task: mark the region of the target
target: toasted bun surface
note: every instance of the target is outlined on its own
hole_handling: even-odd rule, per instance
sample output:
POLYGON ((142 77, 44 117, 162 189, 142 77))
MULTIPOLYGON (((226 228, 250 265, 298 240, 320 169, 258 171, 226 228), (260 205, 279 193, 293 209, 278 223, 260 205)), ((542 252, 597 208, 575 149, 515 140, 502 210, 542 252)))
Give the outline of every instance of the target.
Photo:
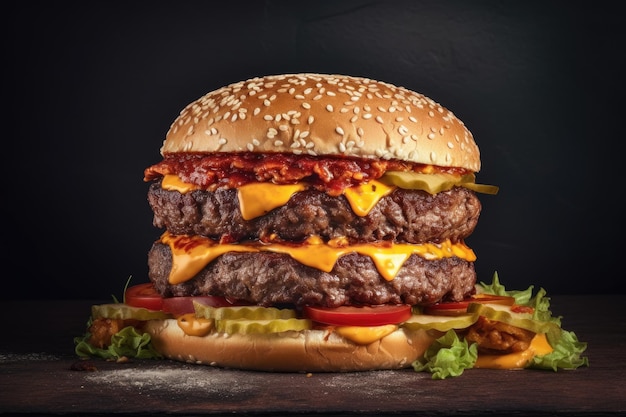
POLYGON ((188 105, 171 126, 161 150, 162 155, 183 152, 211 153, 216 152, 282 152, 307 155, 336 155, 365 158, 397 159, 417 163, 464 168, 477 173, 480 169, 480 153, 472 135, 465 125, 448 110, 424 95, 383 82, 351 76, 315 74, 289 74, 256 78, 229 85, 209 93, 188 105))
POLYGON ((145 330, 150 334, 155 348, 166 357, 178 361, 229 368, 277 372, 343 372, 405 368, 421 356, 436 337, 423 330, 414 330, 400 329, 378 341, 367 345, 356 345, 333 333, 329 334, 321 330, 310 330, 298 332, 287 332, 279 334, 233 334, 213 333, 207 336, 190 336, 184 333, 173 319, 149 321, 145 330))

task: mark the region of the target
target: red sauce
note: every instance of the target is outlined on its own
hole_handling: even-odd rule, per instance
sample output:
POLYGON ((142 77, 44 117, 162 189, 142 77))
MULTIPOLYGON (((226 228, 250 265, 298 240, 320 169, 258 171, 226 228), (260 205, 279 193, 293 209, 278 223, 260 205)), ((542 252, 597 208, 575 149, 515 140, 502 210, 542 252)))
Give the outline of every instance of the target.
POLYGON ((183 181, 211 191, 221 188, 235 188, 251 182, 273 182, 277 184, 290 184, 298 182, 305 182, 318 189, 323 190, 332 195, 339 195, 346 188, 380 177, 387 171, 443 172, 463 174, 467 171, 459 168, 445 168, 394 160, 363 159, 326 156, 315 156, 275 153, 215 153, 211 154, 179 153, 165 156, 162 161, 151 166, 144 171, 144 178, 147 182, 169 174, 176 174, 183 181))

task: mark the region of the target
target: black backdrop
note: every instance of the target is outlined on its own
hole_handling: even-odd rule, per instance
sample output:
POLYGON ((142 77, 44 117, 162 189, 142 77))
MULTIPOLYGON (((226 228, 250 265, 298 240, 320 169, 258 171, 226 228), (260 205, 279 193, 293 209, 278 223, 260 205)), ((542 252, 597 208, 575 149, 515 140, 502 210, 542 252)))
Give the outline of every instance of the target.
POLYGON ((424 93, 450 109, 468 125, 481 148, 483 165, 478 181, 501 186, 499 196, 482 196, 483 211, 477 230, 467 243, 477 252, 479 280, 490 281, 494 270, 509 288, 545 287, 550 294, 624 292, 624 274, 621 264, 624 217, 621 201, 624 173, 618 152, 623 150, 624 50, 625 31, 617 2, 525 1, 315 1, 258 1, 204 2, 17 2, 3 12, 3 99, 2 126, 4 179, 2 210, 4 233, 1 298, 108 298, 111 293, 119 296, 126 279, 132 275, 134 282, 146 282, 148 248, 161 232, 152 227, 142 169, 159 160, 159 148, 169 125, 186 104, 221 85, 260 75, 293 72, 342 73, 380 79, 424 93))

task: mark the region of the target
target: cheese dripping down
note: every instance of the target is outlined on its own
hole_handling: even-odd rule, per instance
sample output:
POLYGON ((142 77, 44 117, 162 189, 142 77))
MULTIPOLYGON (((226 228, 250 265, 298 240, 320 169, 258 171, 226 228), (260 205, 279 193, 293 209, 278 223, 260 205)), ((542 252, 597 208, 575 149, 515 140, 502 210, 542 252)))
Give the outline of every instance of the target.
MULTIPOLYGON (((304 183, 279 185, 267 182, 265 183, 250 183, 238 188, 238 198, 243 220, 250 220, 263 215, 278 207, 285 205, 294 193, 307 189, 304 183)), ((392 192, 397 187, 387 185, 375 179, 364 184, 348 188, 343 193, 355 214, 359 216, 366 216, 381 198, 392 192)), ((161 185, 163 189, 177 191, 183 194, 200 188, 192 184, 184 183, 177 175, 164 175, 161 185)))
MULTIPOLYGON (((200 236, 172 235, 166 232, 161 237, 161 242, 170 246, 173 259, 169 280, 170 284, 179 284, 192 278, 214 259, 227 252, 258 252, 263 251, 287 254, 302 264, 327 272, 331 272, 338 258, 346 254, 355 252, 371 258, 380 274, 388 281, 393 280, 406 260, 413 254, 432 260, 448 257, 457 257, 472 262, 476 259, 474 252, 462 242, 454 243, 448 240, 437 244, 433 243, 416 244, 376 243, 347 245, 341 238, 325 243, 317 236, 312 236, 300 245, 289 245, 278 243, 262 243, 255 242, 232 244, 221 244, 200 236)), ((294 193, 305 190, 307 185, 301 184, 278 185, 270 183, 250 183, 238 189, 238 198, 242 217, 246 220, 251 220, 287 203, 294 193)), ((397 188, 375 180, 366 183, 345 189, 343 193, 357 216, 366 216, 379 200, 397 188)), ((162 188, 185 193, 198 189, 197 186, 183 182, 175 175, 165 175, 162 181, 162 188)))
POLYGON ((214 259, 227 252, 269 252, 286 254, 302 264, 330 273, 341 256, 351 253, 357 253, 371 258, 380 274, 388 281, 392 281, 407 259, 414 254, 429 260, 456 257, 472 262, 477 258, 474 252, 462 242, 453 243, 448 240, 438 243, 411 244, 399 243, 387 243, 345 244, 341 238, 324 243, 319 236, 312 236, 301 244, 265 243, 256 242, 229 244, 222 244, 200 236, 176 235, 165 232, 159 240, 169 246, 172 254, 172 267, 169 277, 170 284, 179 284, 192 278, 214 259))

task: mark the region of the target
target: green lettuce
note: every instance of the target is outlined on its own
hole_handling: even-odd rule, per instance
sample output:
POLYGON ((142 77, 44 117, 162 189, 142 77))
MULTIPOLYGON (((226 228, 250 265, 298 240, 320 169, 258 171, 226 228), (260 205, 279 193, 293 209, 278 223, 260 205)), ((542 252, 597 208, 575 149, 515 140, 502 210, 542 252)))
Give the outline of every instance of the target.
POLYGON ((564 369, 575 369, 582 366, 588 366, 588 358, 581 356, 587 347, 587 343, 580 342, 574 332, 566 331, 561 328, 561 316, 552 316, 550 309, 550 298, 546 296, 546 291, 542 288, 533 296, 533 285, 522 291, 507 291, 499 281, 497 271, 493 277, 493 281, 490 285, 482 282, 477 286, 479 292, 491 294, 513 296, 518 305, 530 306, 534 309, 533 316, 534 321, 551 322, 557 325, 556 330, 547 334, 548 341, 554 350, 549 354, 541 356, 535 356, 528 366, 529 368, 553 370, 564 369))
POLYGON ((127 326, 111 337, 111 345, 104 349, 95 347, 89 343, 90 333, 88 332, 81 336, 74 339, 76 345, 75 350, 76 354, 81 357, 97 357, 109 360, 116 360, 125 357, 129 358, 152 359, 159 359, 163 356, 155 350, 151 343, 151 339, 149 333, 143 333, 131 326, 127 326))
MULTIPOLYGON (((546 296, 546 292, 542 287, 535 294, 533 285, 524 290, 508 290, 500 282, 496 271, 491 284, 480 282, 476 287, 478 293, 515 297, 515 304, 532 307, 534 320, 553 323, 552 330, 545 335, 553 349, 551 353, 534 357, 527 367, 531 368, 557 371, 561 369, 575 369, 582 366, 589 366, 588 358, 581 356, 587 347, 586 343, 580 342, 574 332, 566 331, 561 328, 561 317, 552 315, 550 308, 550 298, 546 296)), ((465 369, 472 368, 476 362, 477 352, 477 346, 459 338, 454 330, 450 330, 429 347, 423 357, 412 364, 415 371, 422 371, 431 372, 433 379, 442 379, 461 375, 465 369)))
POLYGON ((412 363, 413 367, 416 372, 420 372, 424 371, 432 373, 432 379, 444 379, 448 377, 453 377, 460 376, 464 370, 474 367, 477 357, 477 344, 468 345, 467 341, 460 339, 454 330, 450 330, 439 338, 428 348, 423 357, 412 363))

